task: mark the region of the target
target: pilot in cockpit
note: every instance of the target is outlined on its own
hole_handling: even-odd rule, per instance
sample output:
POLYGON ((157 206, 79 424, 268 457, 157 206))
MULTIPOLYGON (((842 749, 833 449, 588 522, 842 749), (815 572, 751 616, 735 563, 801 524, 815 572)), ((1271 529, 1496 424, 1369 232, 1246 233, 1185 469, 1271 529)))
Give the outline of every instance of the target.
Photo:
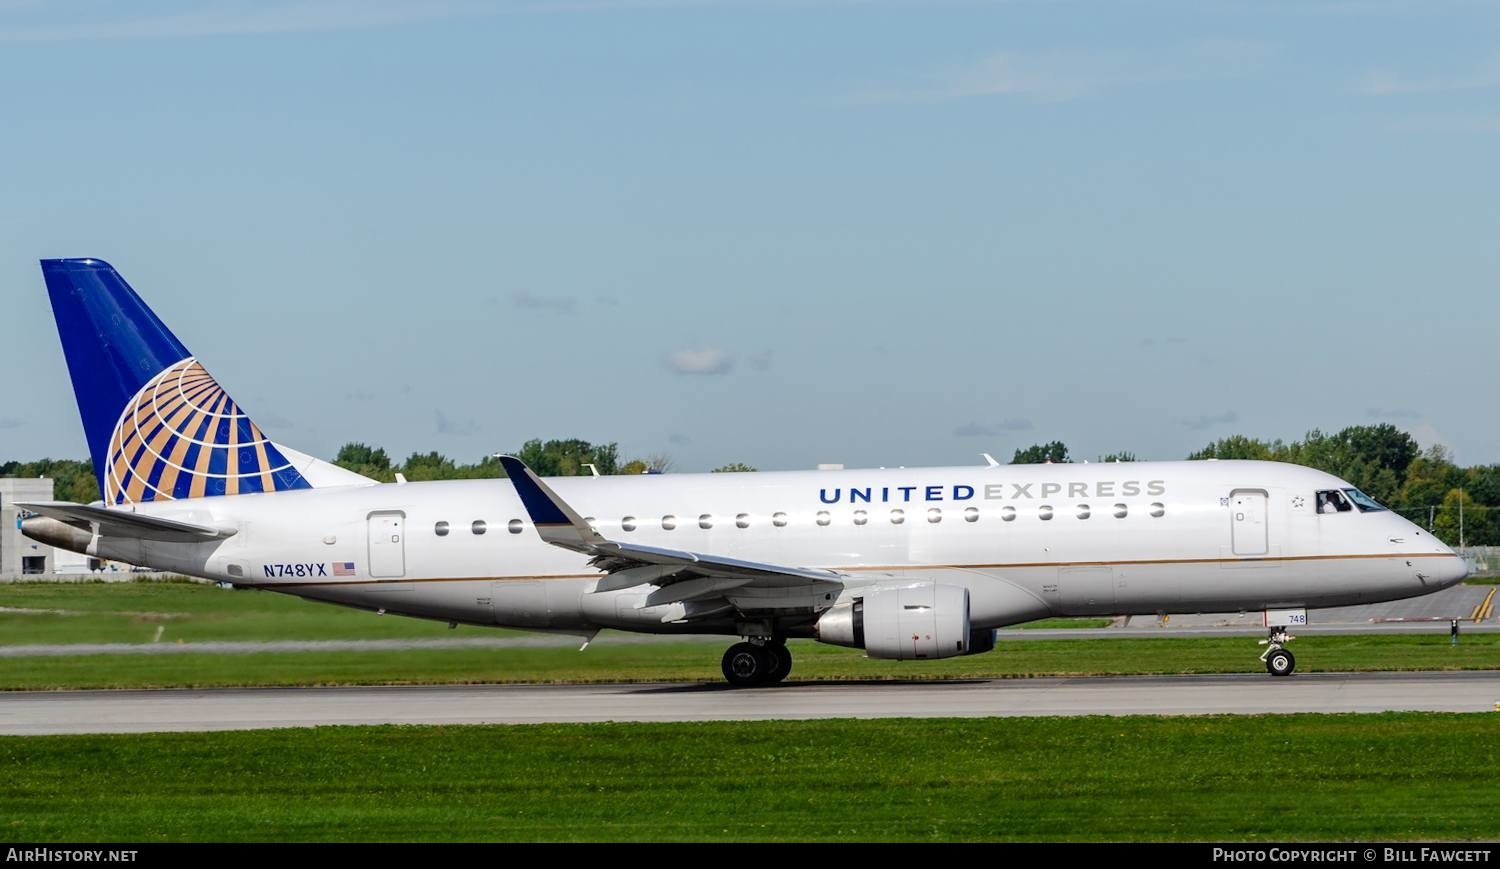
POLYGON ((1335 490, 1321 492, 1317 493, 1318 503, 1318 513, 1323 514, 1330 514, 1350 511, 1351 507, 1341 493, 1335 490))

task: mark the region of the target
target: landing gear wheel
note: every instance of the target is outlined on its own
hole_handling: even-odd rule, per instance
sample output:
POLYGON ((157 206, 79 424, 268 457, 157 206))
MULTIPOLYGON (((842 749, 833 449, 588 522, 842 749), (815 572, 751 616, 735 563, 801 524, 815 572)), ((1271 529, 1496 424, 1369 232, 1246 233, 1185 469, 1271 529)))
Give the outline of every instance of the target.
POLYGON ((1266 669, 1272 676, 1281 677, 1290 676, 1295 670, 1295 658, 1289 650, 1284 648, 1276 648, 1269 651, 1266 658, 1266 669))
POLYGON ((722 671, 727 681, 735 687, 749 687, 765 683, 780 659, 768 653, 764 647, 742 642, 731 646, 724 655, 722 661, 722 671))
POLYGON ((774 658, 775 662, 767 676, 767 683, 778 683, 784 680, 789 674, 792 668, 793 659, 791 654, 784 644, 776 644, 763 647, 774 658))

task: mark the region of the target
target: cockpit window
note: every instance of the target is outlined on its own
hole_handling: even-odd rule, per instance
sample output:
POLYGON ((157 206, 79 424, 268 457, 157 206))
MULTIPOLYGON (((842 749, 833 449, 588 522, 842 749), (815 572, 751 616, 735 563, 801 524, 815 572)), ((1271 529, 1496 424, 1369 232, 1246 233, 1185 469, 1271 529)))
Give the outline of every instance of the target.
POLYGON ((1318 491, 1316 495, 1317 512, 1321 514, 1330 514, 1346 512, 1351 512, 1353 508, 1348 499, 1338 490, 1318 491))
POLYGON ((1348 488, 1343 491, 1361 512, 1381 512, 1387 509, 1372 498, 1356 488, 1348 488))

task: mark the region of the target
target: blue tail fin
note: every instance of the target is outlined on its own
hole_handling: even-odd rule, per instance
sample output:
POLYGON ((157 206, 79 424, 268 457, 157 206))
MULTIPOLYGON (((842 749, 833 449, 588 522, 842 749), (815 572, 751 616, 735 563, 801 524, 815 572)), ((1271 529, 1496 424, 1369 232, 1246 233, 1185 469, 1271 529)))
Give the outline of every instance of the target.
POLYGON ((108 263, 95 259, 42 259, 41 263, 95 469, 107 505, 310 488, 309 482, 234 402, 108 263))

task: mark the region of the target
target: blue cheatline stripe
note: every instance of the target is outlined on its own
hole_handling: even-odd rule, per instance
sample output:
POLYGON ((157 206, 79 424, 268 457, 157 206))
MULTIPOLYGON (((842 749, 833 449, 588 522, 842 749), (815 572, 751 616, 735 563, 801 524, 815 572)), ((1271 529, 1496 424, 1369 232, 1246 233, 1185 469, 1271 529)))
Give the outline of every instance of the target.
POLYGON ((500 460, 534 524, 539 525, 567 525, 571 522, 564 512, 532 480, 527 473, 525 464, 514 457, 503 456, 500 460))

